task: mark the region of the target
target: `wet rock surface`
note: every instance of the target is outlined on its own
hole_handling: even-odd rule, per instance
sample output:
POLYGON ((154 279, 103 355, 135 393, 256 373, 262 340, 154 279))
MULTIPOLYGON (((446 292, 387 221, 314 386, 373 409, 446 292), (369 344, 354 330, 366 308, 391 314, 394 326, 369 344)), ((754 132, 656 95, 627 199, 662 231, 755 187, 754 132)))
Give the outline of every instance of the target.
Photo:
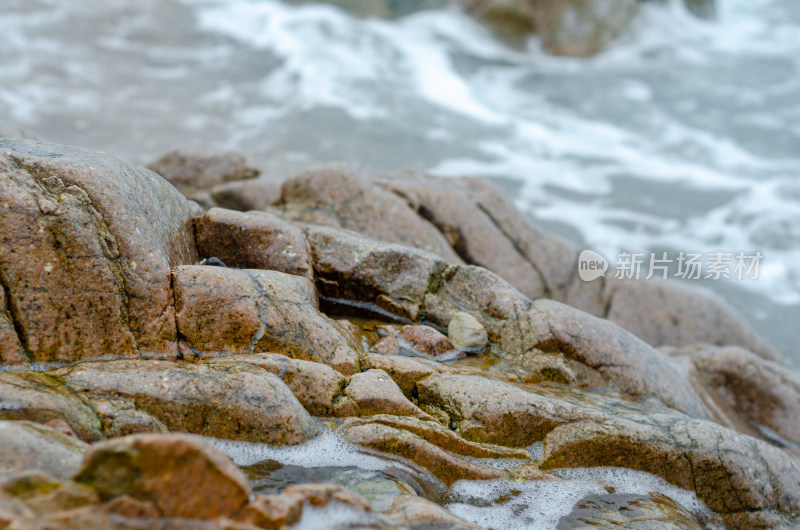
POLYGON ((141 353, 178 354, 170 274, 170 267, 198 260, 189 218, 196 211, 192 204, 155 173, 130 167, 110 156, 83 149, 19 140, 0 140, 0 218, 4 219, 0 236, 0 278, 5 293, 6 315, 12 322, 26 359, 35 362, 66 362, 105 356, 136 356, 141 353))
POLYGON ((249 212, 245 213, 217 208, 213 208, 201 216, 194 219, 194 224, 199 255, 207 258, 216 257, 232 268, 272 270, 303 276, 313 281, 313 270, 304 236, 299 228, 265 212, 249 212))
MULTIPOLYGON (((442 508, 460 484, 553 484, 569 468, 623 468, 647 472, 695 495, 730 528, 794 526, 800 521, 800 378, 722 302, 702 294, 661 283, 574 280, 576 248, 533 226, 494 186, 477 179, 438 179, 418 174, 370 180, 338 166, 320 167, 283 182, 278 199, 250 198, 268 213, 213 209, 219 190, 261 183, 237 156, 174 158, 161 167, 183 191, 211 209, 205 213, 155 174, 89 151, 20 140, 0 140, 0 526, 19 528, 277 528, 326 523, 341 515, 358 528, 472 528, 471 523, 442 508), (254 488, 236 464, 201 437, 213 437, 240 465, 274 470, 269 489, 254 488), (265 460, 247 461, 261 450, 265 460)), ((664 493, 606 494, 581 497, 561 523, 697 527, 699 514, 664 493)), ((520 489, 485 501, 503 507, 520 489)))

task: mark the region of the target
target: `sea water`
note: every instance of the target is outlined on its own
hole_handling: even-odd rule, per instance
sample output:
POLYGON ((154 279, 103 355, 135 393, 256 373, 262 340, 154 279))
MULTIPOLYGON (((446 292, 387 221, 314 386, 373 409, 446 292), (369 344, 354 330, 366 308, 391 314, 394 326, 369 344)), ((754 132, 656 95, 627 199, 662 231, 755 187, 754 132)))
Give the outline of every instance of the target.
POLYGON ((319 162, 339 160, 371 173, 412 167, 445 176, 470 175, 496 179, 534 221, 613 260, 621 252, 761 252, 764 257, 758 280, 704 281, 701 286, 719 292, 794 363, 800 361, 796 343, 800 313, 800 3, 795 0, 719 0, 719 19, 708 23, 690 16, 680 2, 646 3, 628 29, 604 52, 590 59, 555 58, 543 53, 535 37, 516 50, 495 39, 486 28, 455 8, 424 11, 393 21, 358 18, 327 4, 291 5, 275 0, 110 0, 99 2, 46 0, 0 0, 0 118, 22 124, 56 141, 101 149, 138 164, 149 163, 175 147, 214 144, 247 152, 266 173, 280 178, 319 162))

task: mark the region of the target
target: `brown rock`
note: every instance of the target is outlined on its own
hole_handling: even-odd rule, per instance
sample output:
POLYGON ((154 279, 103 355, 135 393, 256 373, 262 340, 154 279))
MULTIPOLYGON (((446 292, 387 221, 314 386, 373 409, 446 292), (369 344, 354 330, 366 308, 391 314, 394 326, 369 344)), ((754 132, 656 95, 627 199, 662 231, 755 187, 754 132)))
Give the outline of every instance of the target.
POLYGON ((719 345, 739 345, 769 360, 780 361, 781 355, 771 346, 758 336, 749 324, 723 301, 713 294, 692 289, 671 282, 617 281, 611 279, 606 286, 607 313, 603 316, 653 345, 690 346, 700 343, 719 345))
POLYGON ((430 326, 418 325, 407 325, 402 328, 397 337, 400 347, 400 353, 426 357, 441 361, 451 360, 465 356, 461 351, 456 349, 446 336, 430 326))
POLYGON ((353 232, 320 226, 308 226, 305 230, 307 239, 310 243, 319 293, 322 298, 354 303, 361 309, 416 321, 426 292, 434 279, 439 277, 447 268, 447 263, 434 254, 409 247, 369 240, 353 232))
POLYGON ((403 457, 428 470, 449 486, 459 480, 488 480, 506 477, 505 473, 499 469, 469 462, 439 447, 408 431, 393 428, 380 423, 370 423, 366 424, 357 419, 345 421, 338 430, 347 442, 403 457))
POLYGON ((699 346, 694 348, 674 349, 669 352, 674 356, 687 358, 693 365, 693 379, 698 392, 709 395, 712 406, 717 406, 722 416, 717 422, 730 421, 732 427, 741 432, 765 439, 780 447, 800 449, 800 425, 797 420, 800 416, 800 376, 783 365, 762 358, 739 347, 723 347, 699 346))
POLYGON ((74 433, 81 439, 88 442, 99 440, 102 436, 102 427, 95 413, 87 403, 56 380, 38 372, 1 372, 0 377, 0 419, 25 420, 43 424, 57 420, 63 421, 70 431, 74 433))
POLYGON ((283 185, 281 198, 275 212, 288 219, 331 226, 356 231, 367 237, 382 241, 407 245, 434 253, 451 262, 458 263, 460 259, 439 231, 427 221, 417 215, 402 199, 374 185, 343 166, 332 164, 311 169, 286 181, 283 185))
POLYGON ((431 409, 439 409, 449 420, 449 424, 457 426, 457 433, 467 440, 517 447, 524 447, 543 439, 545 435, 558 425, 578 419, 589 413, 583 407, 574 407, 563 401, 550 399, 521 389, 510 384, 475 376, 435 374, 417 383, 420 406, 440 418, 441 413, 435 414, 431 409))
POLYGON ((367 514, 372 511, 364 499, 338 486, 330 484, 299 484, 285 487, 279 495, 260 495, 245 509, 241 517, 242 521, 254 524, 261 528, 278 530, 290 527, 301 520, 304 506, 308 505, 317 508, 322 508, 335 501, 367 514))
POLYGON ((98 443, 88 452, 82 469, 74 480, 92 486, 105 501, 126 494, 137 499, 152 502, 163 517, 180 517, 192 519, 213 519, 224 516, 238 515, 248 503, 251 493, 246 477, 223 453, 207 445, 198 438, 181 435, 141 434, 124 438, 98 443))
POLYGON ((707 527, 691 512, 671 499, 659 493, 650 493, 646 495, 623 495, 617 494, 591 495, 578 501, 570 513, 559 520, 559 527, 573 528, 586 525, 586 527, 657 528, 665 530, 701 530, 707 527))
POLYGON ((102 420, 104 436, 108 438, 119 437, 148 432, 168 433, 169 429, 164 423, 151 414, 142 410, 137 410, 133 402, 126 399, 112 398, 110 399, 90 399, 91 403, 97 414, 102 420))
POLYGON ((318 311, 313 284, 305 278, 274 271, 246 270, 201 266, 178 267, 174 274, 178 328, 185 340, 186 352, 200 353, 243 353, 270 352, 281 353, 291 357, 322 362, 343 373, 352 373, 357 370, 358 358, 349 341, 332 322, 318 311))
POLYGON ((103 356, 134 356, 142 352, 173 355, 177 353, 170 267, 197 261, 190 219, 197 210, 170 185, 152 172, 131 168, 115 158, 88 150, 21 140, 0 140, 0 257, 0 278, 5 294, 7 313, 29 359, 34 362, 67 362, 103 356))
MULTIPOLYGON (((535 259, 542 260, 541 250, 530 253, 534 259, 519 245, 494 216, 494 212, 483 206, 482 201, 506 197, 490 185, 483 186, 466 179, 438 178, 415 172, 402 172, 395 176, 377 181, 382 186, 403 197, 418 214, 433 223, 464 262, 484 267, 493 271, 517 287, 530 298, 538 298, 550 295, 550 290, 538 269, 535 259)), ((514 213, 519 213, 507 198, 503 207, 510 207, 514 213)), ((532 233, 530 223, 525 222, 526 233, 532 233)), ((570 260, 569 267, 574 265, 570 260)))
POLYGON ((306 242, 301 229, 271 214, 264 212, 249 212, 245 213, 217 208, 213 208, 201 216, 194 219, 194 223, 198 250, 202 257, 216 257, 231 268, 274 270, 305 277, 313 281, 313 270, 306 242))
POLYGON ((281 197, 282 180, 265 175, 253 179, 226 183, 216 186, 209 191, 210 203, 218 207, 241 211, 266 210, 281 197))
POLYGON ((279 378, 263 369, 245 362, 238 365, 158 361, 121 360, 105 362, 89 362, 58 370, 52 374, 63 379, 73 390, 93 399, 121 398, 132 401, 138 409, 158 419, 172 431, 193 433, 222 438, 280 445, 291 445, 305 442, 319 433, 318 427, 287 387, 279 378))
POLYGON ((0 477, 7 477, 25 472, 39 471, 60 479, 71 477, 80 467, 83 454, 87 447, 85 443, 49 427, 25 421, 14 421, 0 420, 0 477))
POLYGON ((81 507, 99 502, 99 497, 94 490, 84 485, 69 481, 60 481, 42 473, 26 473, 12 477, 0 484, 0 489, 4 494, 12 496, 22 501, 33 511, 40 514, 49 513, 81 507))
POLYGON ((10 312, 6 302, 5 288, 0 281, 0 364, 19 365, 24 364, 28 361, 26 353, 21 344, 10 312))
POLYGON ((480 18, 484 19, 502 33, 512 31, 524 34, 533 31, 540 36, 543 48, 551 54, 564 56, 583 57, 594 55, 606 47, 626 26, 637 11, 637 3, 632 0, 463 0, 466 7, 480 18))
POLYGON ((541 468, 609 466, 642 470, 659 476, 676 486, 694 491, 707 506, 727 519, 733 517, 759 517, 758 512, 777 512, 783 516, 796 519, 800 513, 800 466, 797 461, 779 449, 759 440, 735 432, 710 422, 688 418, 671 412, 664 412, 632 417, 570 423, 556 428, 545 438, 541 468))
POLYGON ((458 455, 479 458, 511 458, 530 461, 531 457, 525 450, 512 449, 495 445, 477 443, 463 439, 453 431, 435 421, 406 416, 386 415, 377 415, 366 418, 352 418, 347 421, 349 426, 372 424, 379 424, 407 431, 441 448, 458 455))
POLYGON ((396 497, 388 516, 390 520, 402 528, 435 528, 439 530, 478 530, 482 527, 454 515, 434 502, 421 497, 406 495, 396 497))
POLYGON ((307 411, 314 416, 332 416, 334 399, 340 394, 345 385, 345 377, 325 364, 321 363, 289 358, 279 354, 261 353, 250 355, 239 355, 232 357, 218 358, 210 360, 211 364, 226 363, 246 363, 255 365, 268 371, 281 378, 307 411))
POLYGON ((202 150, 179 150, 168 153, 157 162, 147 168, 161 175, 188 197, 193 198, 200 192, 221 184, 228 182, 255 178, 260 172, 256 169, 251 167, 245 156, 237 152, 211 149, 202 150))
POLYGON ((387 373, 395 382, 401 390, 410 399, 416 390, 416 382, 433 373, 450 372, 450 368, 435 361, 422 358, 411 358, 407 356, 369 353, 364 357, 364 364, 366 368, 380 369, 387 373))
POLYGON ((378 414, 390 414, 398 416, 414 416, 428 419, 428 415, 423 412, 405 397, 400 389, 384 370, 371 369, 352 376, 348 385, 334 405, 334 414, 339 417, 354 416, 370 416, 378 414))

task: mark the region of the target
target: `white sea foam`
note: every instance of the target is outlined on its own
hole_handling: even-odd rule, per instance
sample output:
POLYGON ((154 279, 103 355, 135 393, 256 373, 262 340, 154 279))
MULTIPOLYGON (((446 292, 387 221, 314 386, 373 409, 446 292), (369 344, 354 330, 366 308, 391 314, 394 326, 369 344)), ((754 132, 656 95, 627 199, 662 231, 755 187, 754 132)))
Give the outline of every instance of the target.
POLYGON ((646 495, 651 492, 658 492, 670 498, 703 520, 711 528, 715 528, 715 517, 693 493, 675 487, 648 473, 620 468, 581 468, 558 470, 554 473, 567 480, 561 481, 539 481, 519 482, 504 480, 482 481, 458 481, 451 488, 451 493, 458 502, 445 506, 452 513, 491 529, 513 529, 548 530, 554 528, 560 519, 570 513, 577 502, 589 495, 606 495, 612 487, 615 494, 646 495), (500 497, 506 498, 497 502, 500 497))

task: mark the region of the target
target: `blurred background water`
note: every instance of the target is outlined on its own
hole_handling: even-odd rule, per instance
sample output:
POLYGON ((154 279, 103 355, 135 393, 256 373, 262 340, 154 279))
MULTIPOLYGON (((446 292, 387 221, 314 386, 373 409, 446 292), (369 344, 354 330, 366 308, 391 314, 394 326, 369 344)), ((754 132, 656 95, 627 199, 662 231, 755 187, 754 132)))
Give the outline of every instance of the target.
POLYGON ((689 16, 681 2, 647 3, 628 29, 604 53, 589 59, 557 58, 543 54, 535 37, 522 49, 509 48, 473 19, 454 8, 423 11, 392 21, 359 18, 326 4, 291 5, 275 0, 106 0, 102 1, 0 0, 0 119, 26 126, 57 142, 98 148, 138 164, 150 163, 173 148, 210 143, 243 151, 266 173, 282 178, 318 162, 341 160, 369 173, 415 168, 441 175, 473 175, 496 179, 534 221, 612 259, 621 251, 762 252, 764 259, 758 280, 704 282, 703 286, 724 296, 795 364, 800 364, 800 153, 800 3, 795 0, 719 0, 717 21, 708 22, 689 16))

